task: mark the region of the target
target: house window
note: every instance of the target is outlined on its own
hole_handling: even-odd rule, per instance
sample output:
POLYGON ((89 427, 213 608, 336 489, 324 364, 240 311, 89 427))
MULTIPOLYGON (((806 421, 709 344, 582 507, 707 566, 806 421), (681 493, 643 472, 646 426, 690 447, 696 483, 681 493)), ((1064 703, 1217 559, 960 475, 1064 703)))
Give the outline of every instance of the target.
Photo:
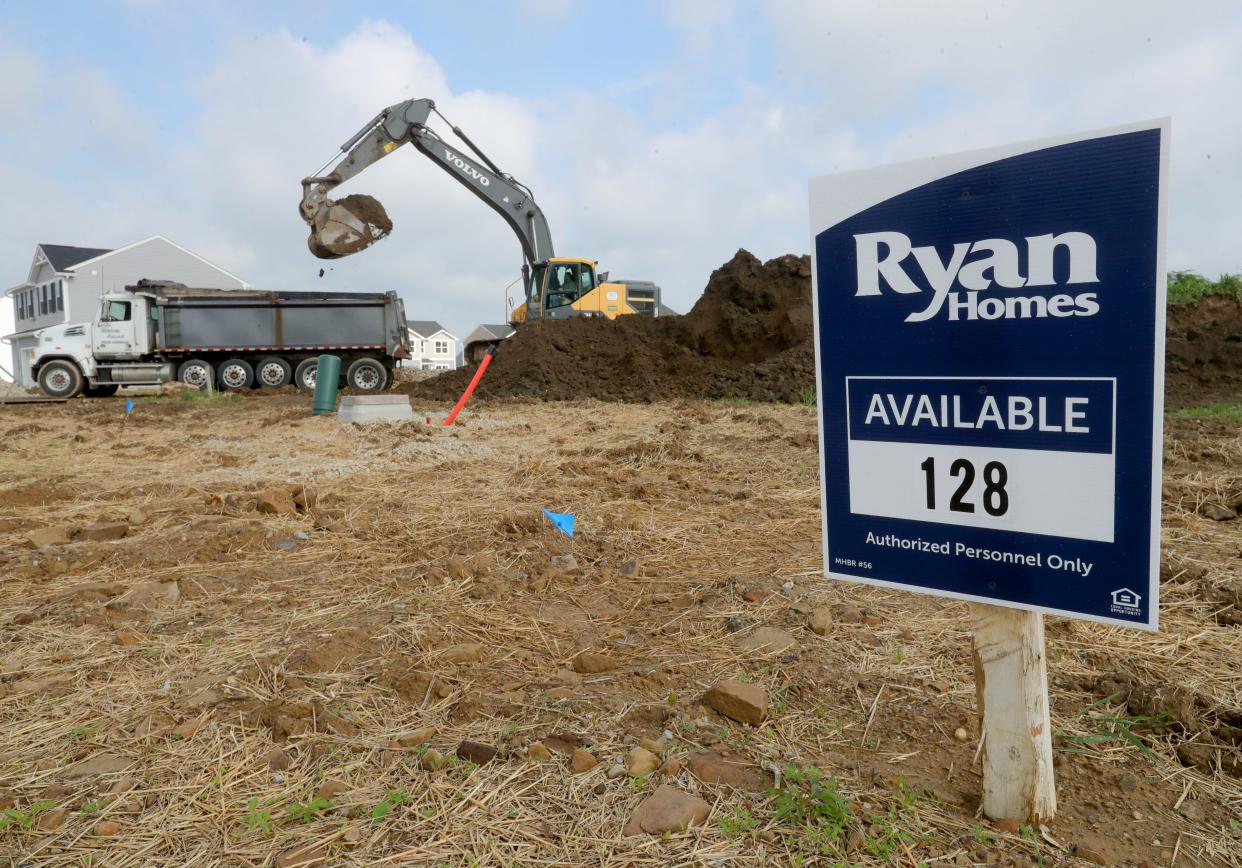
POLYGON ((47 284, 38 286, 39 308, 40 315, 45 315, 47 312, 47 284))
POLYGON ((438 355, 447 355, 449 351, 449 346, 448 341, 435 340, 434 345, 434 352, 438 355))
POLYGON ((15 298, 16 319, 25 319, 24 302, 24 293, 18 293, 15 298))
POLYGON ((56 312, 63 312, 64 308, 63 280, 58 280, 56 283, 56 312))

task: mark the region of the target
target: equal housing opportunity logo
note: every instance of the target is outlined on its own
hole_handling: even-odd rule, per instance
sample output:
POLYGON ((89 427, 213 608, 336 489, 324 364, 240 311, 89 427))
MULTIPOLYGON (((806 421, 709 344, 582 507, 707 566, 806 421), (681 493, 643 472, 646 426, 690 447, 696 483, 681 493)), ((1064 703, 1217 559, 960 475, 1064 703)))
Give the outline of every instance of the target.
POLYGON ((1110 611, 1115 614, 1130 616, 1139 616, 1141 612, 1141 595, 1127 587, 1110 592, 1112 600, 1110 611))

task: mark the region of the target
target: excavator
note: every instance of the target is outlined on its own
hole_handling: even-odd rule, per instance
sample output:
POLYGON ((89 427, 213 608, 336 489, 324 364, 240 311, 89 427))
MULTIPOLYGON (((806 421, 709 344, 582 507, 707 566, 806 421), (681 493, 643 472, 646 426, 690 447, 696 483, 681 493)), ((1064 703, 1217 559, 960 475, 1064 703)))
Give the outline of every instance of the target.
MULTIPOLYGON (((445 118, 431 99, 412 99, 385 108, 348 140, 315 174, 302 180, 303 194, 298 211, 311 230, 307 245, 317 258, 333 259, 358 253, 391 233, 393 225, 382 205, 371 196, 355 194, 334 201, 328 193, 408 142, 500 215, 519 238, 523 256, 521 272, 526 301, 512 310, 509 320, 514 327, 532 321, 583 316, 660 315, 660 288, 651 281, 609 280, 607 272, 598 274, 595 259, 555 256, 548 222, 528 187, 500 169, 463 131, 445 118), (451 144, 427 126, 433 113, 449 126, 468 151, 451 144)), ((478 361, 496 345, 485 342, 467 346, 464 351, 468 362, 478 361)))

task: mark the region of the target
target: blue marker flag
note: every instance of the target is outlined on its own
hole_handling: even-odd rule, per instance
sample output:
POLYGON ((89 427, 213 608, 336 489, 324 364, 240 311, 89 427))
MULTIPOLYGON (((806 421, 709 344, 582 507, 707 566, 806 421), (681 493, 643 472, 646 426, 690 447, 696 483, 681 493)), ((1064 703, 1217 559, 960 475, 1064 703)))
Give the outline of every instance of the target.
POLYGON ((127 399, 126 406, 126 413, 131 414, 134 408, 134 403, 132 398, 127 399))
POLYGON ((554 513, 543 507, 542 511, 556 527, 566 535, 572 538, 574 531, 575 518, 574 514, 568 513, 554 513))

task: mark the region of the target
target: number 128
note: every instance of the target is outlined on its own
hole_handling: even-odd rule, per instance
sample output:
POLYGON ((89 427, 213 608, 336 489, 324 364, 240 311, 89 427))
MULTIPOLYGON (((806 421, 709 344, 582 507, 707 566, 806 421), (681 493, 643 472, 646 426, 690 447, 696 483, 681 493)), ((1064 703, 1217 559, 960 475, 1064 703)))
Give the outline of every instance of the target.
MULTIPOLYGON (((984 510, 991 516, 1002 516, 1008 511, 1009 501, 1006 486, 1009 476, 1006 468, 1000 461, 992 461, 983 466, 984 493, 982 502, 984 510)), ((961 480, 949 502, 949 509, 956 512, 975 513, 975 504, 966 500, 975 481, 976 471, 974 464, 967 459, 959 458, 950 465, 950 476, 961 480)), ((929 456, 920 466, 926 476, 926 503, 929 510, 936 510, 935 460, 929 456)))

